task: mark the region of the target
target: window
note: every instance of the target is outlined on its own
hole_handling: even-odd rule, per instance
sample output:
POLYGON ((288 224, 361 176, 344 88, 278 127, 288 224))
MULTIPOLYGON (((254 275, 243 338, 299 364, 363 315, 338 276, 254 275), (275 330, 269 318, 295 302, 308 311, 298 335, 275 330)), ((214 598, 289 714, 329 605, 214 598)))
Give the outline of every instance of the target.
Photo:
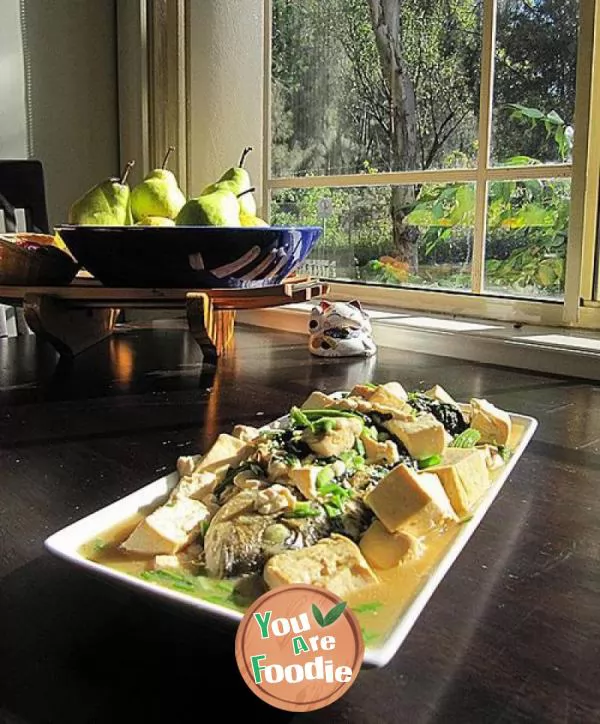
POLYGON ((270 0, 271 21, 270 144, 270 172, 266 181, 272 223, 319 223, 325 231, 306 268, 336 281, 531 299, 556 303, 564 299, 572 188, 579 15, 586 4, 571 0, 270 0))
POLYGON ((532 322, 600 327, 600 256, 597 245, 600 168, 600 58, 600 0, 244 0, 243 23, 239 14, 240 0, 206 0, 194 3, 140 0, 119 12, 120 44, 129 50, 119 69, 123 95, 121 148, 126 157, 160 158, 168 141, 178 147, 180 169, 187 169, 187 193, 194 195, 236 161, 243 146, 255 146, 247 165, 262 202, 262 212, 273 223, 319 223, 325 231, 305 270, 330 280, 334 298, 356 295, 365 302, 532 322), (140 154, 131 150, 140 139, 140 154))

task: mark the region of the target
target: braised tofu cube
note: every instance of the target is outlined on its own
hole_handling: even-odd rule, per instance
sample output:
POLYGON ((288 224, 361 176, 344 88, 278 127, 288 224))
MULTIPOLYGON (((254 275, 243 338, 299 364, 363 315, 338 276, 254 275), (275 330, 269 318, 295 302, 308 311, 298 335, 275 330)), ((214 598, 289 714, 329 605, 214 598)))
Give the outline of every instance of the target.
POLYGON ((252 449, 251 445, 229 434, 220 434, 212 447, 197 464, 194 472, 208 471, 217 474, 217 477, 222 476, 229 467, 237 467, 250 453, 252 449))
POLYGON ((288 469, 288 476, 290 480, 294 485, 302 494, 306 499, 313 499, 317 497, 317 478, 319 474, 323 469, 321 466, 311 465, 288 469))
POLYGON ((169 499, 170 502, 183 498, 191 498, 200 500, 213 491, 217 481, 217 476, 214 472, 206 471, 194 472, 190 475, 183 476, 172 492, 169 499))
POLYGON ((245 443, 250 442, 260 436, 260 432, 256 427, 239 424, 234 427, 232 432, 232 436, 236 438, 245 443))
POLYGON ((391 440, 387 440, 383 442, 378 442, 364 432, 361 437, 365 449, 366 459, 368 463, 376 464, 381 463, 387 465, 392 465, 397 463, 400 458, 397 445, 391 440))
POLYGON ((446 392, 444 388, 439 385, 436 385, 423 393, 429 398, 445 404, 451 404, 457 406, 456 401, 446 392))
POLYGON ((391 534, 380 521, 375 520, 366 531, 360 541, 360 549, 368 563, 375 568, 384 570, 396 567, 401 563, 419 556, 422 550, 422 543, 411 534, 401 531, 391 534))
POLYGON ((508 413, 496 407, 491 403, 486 400, 474 398, 470 400, 470 426, 481 433, 480 443, 489 443, 499 445, 507 445, 511 434, 511 420, 508 413))
POLYGON ((380 389, 384 390, 389 394, 402 401, 406 401, 408 399, 408 395, 402 385, 399 382, 393 381, 380 385, 380 389))
POLYGON ((335 401, 333 398, 319 391, 313 391, 301 406, 301 409, 323 409, 332 406, 335 401))
POLYGON ((402 387, 397 383, 388 383, 388 385, 379 386, 369 399, 372 406, 380 406, 384 408, 396 409, 403 411, 407 411, 406 394, 402 387))
POLYGON ((445 453, 440 464, 429 468, 428 472, 436 474, 440 480, 456 514, 461 517, 467 515, 489 486, 490 482, 485 450, 475 448, 448 448, 445 453))
POLYGON ((436 455, 442 454, 446 446, 446 438, 444 426, 430 413, 425 413, 405 420, 393 419, 388 421, 383 425, 401 441, 413 458, 420 460, 436 455))
POLYGON ((176 573, 196 575, 200 571, 203 552, 202 546, 193 543, 183 551, 179 553, 171 555, 159 555, 155 556, 153 566, 155 570, 168 570, 176 573))
POLYGON ((201 502, 185 498, 181 498, 174 502, 163 505, 142 520, 121 546, 127 552, 142 554, 155 555, 165 554, 170 555, 175 554, 190 544, 199 533, 203 523, 210 518, 210 513, 207 507, 201 502))
POLYGON ((390 533, 401 531, 416 537, 425 535, 435 528, 449 521, 456 521, 457 517, 453 510, 447 495, 437 475, 426 472, 418 473, 403 464, 391 470, 365 498, 365 502, 373 511, 390 533))
POLYGON ((344 536, 334 534, 329 538, 324 539, 310 547, 278 554, 269 559, 264 569, 264 579, 269 588, 292 584, 309 584, 329 590, 342 598, 366 586, 377 583, 378 579, 361 553, 357 545, 344 536))
POLYGON ((376 387, 369 384, 357 384, 350 390, 350 397, 359 397, 364 399, 368 401, 375 391, 376 387))

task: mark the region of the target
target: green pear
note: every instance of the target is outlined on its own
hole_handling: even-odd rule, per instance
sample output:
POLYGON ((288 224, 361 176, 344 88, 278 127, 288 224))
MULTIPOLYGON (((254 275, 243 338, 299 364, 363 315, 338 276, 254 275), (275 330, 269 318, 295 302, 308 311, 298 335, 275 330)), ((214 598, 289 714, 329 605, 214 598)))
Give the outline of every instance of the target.
POLYGON ((142 219, 136 223, 136 226, 143 226, 166 227, 171 227, 175 226, 175 221, 169 218, 157 216, 149 216, 142 219))
POLYGON ((202 192, 201 196, 212 193, 217 190, 224 189, 231 191, 239 198, 240 213, 249 216, 255 216, 257 212, 256 202, 252 194, 247 192, 251 187, 251 182, 249 174, 243 166, 247 155, 253 150, 252 147, 245 147, 242 153, 238 167, 232 167, 225 172, 217 182, 209 185, 202 192))
POLYGON ((141 183, 135 186, 131 194, 131 204, 133 216, 136 222, 148 217, 161 217, 174 219, 182 208, 186 201, 185 197, 178 184, 175 175, 166 168, 169 157, 175 149, 172 145, 167 151, 161 167, 150 172, 141 183))
POLYGON ((261 218, 255 215, 249 215, 245 213, 241 212, 240 217, 241 226, 246 227, 267 227, 270 225, 261 218))
POLYGON ((81 225, 116 226, 132 225, 132 218, 130 200, 130 189, 126 182, 130 171, 135 162, 131 161, 126 165, 121 178, 109 178, 98 184, 89 190, 72 205, 69 212, 69 223, 81 225))
POLYGON ((183 206, 176 219, 176 225, 203 226, 219 226, 240 227, 240 213, 237 195, 226 189, 218 189, 210 193, 190 200, 183 206))

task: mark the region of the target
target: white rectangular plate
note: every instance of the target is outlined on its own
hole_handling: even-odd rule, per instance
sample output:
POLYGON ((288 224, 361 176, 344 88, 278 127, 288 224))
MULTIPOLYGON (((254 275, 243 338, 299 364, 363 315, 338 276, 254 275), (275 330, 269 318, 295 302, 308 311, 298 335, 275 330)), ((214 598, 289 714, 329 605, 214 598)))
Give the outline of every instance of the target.
MULTIPOLYGON (((178 483, 179 475, 173 472, 50 536, 45 542, 47 549, 54 554, 79 567, 113 581, 122 583, 149 595, 179 603, 205 616, 233 622, 241 621, 242 613, 143 580, 87 559, 79 553, 81 546, 99 536, 106 531, 127 521, 142 509, 150 509, 164 500, 171 489, 178 483)), ((464 523, 444 555, 435 565, 386 638, 374 645, 366 648, 363 665, 381 667, 387 664, 399 648, 437 587, 474 532, 501 489, 533 435, 537 426, 537 421, 530 417, 511 413, 512 423, 523 429, 523 434, 512 456, 486 494, 481 500, 471 519, 464 523)))

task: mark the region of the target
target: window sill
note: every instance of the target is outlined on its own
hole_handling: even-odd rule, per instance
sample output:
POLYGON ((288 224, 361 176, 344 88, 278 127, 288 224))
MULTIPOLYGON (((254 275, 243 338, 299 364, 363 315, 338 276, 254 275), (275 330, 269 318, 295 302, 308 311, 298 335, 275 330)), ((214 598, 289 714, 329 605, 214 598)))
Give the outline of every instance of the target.
MULTIPOLYGON (((426 314, 404 310, 369 309, 373 326, 374 340, 378 346, 397 348, 416 352, 565 376, 596 380, 600 380, 600 333, 567 330, 549 327, 453 317, 436 314, 426 314)), ((311 304, 296 304, 285 307, 239 312, 238 321, 250 325, 306 334, 311 304)))

